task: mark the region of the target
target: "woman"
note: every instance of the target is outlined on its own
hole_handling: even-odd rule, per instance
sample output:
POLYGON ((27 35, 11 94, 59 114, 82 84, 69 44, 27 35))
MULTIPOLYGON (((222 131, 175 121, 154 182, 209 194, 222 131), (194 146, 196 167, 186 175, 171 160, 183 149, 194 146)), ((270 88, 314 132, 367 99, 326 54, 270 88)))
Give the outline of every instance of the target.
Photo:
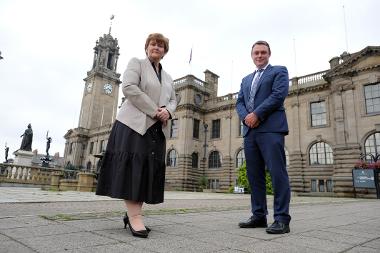
POLYGON ((154 204, 162 203, 164 198, 166 137, 169 133, 168 120, 172 117, 176 107, 176 101, 172 78, 162 69, 161 60, 169 50, 169 40, 159 33, 155 33, 148 36, 145 45, 146 59, 139 59, 135 58, 131 59, 123 76, 122 90, 126 99, 122 105, 112 129, 104 157, 102 161, 96 194, 124 199, 127 207, 127 213, 124 219, 124 224, 129 226, 133 236, 146 238, 150 229, 145 226, 142 219, 142 209, 143 203, 154 204))

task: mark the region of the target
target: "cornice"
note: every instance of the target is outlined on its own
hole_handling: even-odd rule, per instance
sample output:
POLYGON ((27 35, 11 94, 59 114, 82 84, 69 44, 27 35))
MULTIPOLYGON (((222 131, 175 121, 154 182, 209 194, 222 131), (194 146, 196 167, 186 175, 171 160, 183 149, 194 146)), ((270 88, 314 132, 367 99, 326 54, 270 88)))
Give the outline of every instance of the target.
POLYGON ((347 59, 345 60, 340 64, 328 71, 327 72, 324 77, 326 81, 331 81, 334 77, 339 76, 353 76, 360 72, 370 70, 374 68, 378 68, 380 64, 376 64, 369 66, 364 67, 359 69, 353 68, 354 64, 356 63, 362 58, 375 55, 380 55, 380 46, 368 46, 362 50, 353 54, 347 59))
POLYGON ((304 94, 312 92, 320 91, 325 90, 330 88, 330 83, 323 83, 325 84, 314 85, 316 86, 311 86, 303 88, 302 87, 289 90, 288 97, 290 97, 296 95, 304 94))

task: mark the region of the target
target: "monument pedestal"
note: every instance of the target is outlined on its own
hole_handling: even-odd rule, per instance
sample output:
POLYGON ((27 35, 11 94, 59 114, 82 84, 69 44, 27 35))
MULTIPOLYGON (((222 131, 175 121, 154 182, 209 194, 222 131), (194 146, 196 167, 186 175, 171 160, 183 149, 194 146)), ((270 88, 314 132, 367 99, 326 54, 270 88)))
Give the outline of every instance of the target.
POLYGON ((32 161, 34 154, 33 152, 29 151, 22 150, 18 150, 13 153, 15 155, 14 164, 19 165, 30 166, 32 165, 32 161))

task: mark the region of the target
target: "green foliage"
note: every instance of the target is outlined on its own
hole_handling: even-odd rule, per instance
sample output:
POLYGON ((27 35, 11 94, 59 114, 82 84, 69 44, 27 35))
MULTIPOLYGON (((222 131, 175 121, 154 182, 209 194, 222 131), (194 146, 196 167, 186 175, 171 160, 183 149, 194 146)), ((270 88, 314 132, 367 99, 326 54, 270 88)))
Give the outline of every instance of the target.
POLYGON ((240 165, 238 172, 238 176, 237 180, 238 186, 243 187, 249 193, 251 193, 251 191, 247 176, 246 166, 246 162, 245 161, 241 167, 240 165))
POLYGON ((198 183, 198 184, 201 189, 205 189, 207 188, 208 180, 206 176, 203 175, 199 178, 198 183))
POLYGON ((271 178, 270 174, 268 170, 266 170, 266 193, 270 195, 273 195, 273 190, 271 178))
MULTIPOLYGON (((238 172, 238 176, 237 180, 238 186, 243 187, 249 193, 251 193, 251 190, 247 176, 246 166, 246 162, 245 161, 241 167, 240 166, 238 172)), ((273 190, 270 173, 266 169, 266 188, 267 194, 271 195, 273 194, 273 190)))
POLYGON ((65 166, 65 170, 77 170, 77 168, 73 165, 70 163, 69 163, 65 166))

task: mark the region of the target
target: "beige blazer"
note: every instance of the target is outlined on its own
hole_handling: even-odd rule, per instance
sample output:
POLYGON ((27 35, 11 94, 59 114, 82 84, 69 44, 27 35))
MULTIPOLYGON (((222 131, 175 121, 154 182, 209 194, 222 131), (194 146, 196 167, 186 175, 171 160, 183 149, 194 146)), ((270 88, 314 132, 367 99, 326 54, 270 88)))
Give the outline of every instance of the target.
MULTIPOLYGON (((116 118, 116 119, 129 127, 138 133, 144 135, 149 127, 150 127, 157 121, 154 117, 158 108, 166 105, 166 107, 173 119, 175 110, 177 105, 175 93, 171 76, 162 69, 161 74, 161 84, 148 58, 142 59, 132 58, 129 62, 127 68, 123 74, 122 87, 122 91, 126 99, 122 105, 116 118)), ((169 136, 169 124, 162 128, 165 138, 169 136)))

